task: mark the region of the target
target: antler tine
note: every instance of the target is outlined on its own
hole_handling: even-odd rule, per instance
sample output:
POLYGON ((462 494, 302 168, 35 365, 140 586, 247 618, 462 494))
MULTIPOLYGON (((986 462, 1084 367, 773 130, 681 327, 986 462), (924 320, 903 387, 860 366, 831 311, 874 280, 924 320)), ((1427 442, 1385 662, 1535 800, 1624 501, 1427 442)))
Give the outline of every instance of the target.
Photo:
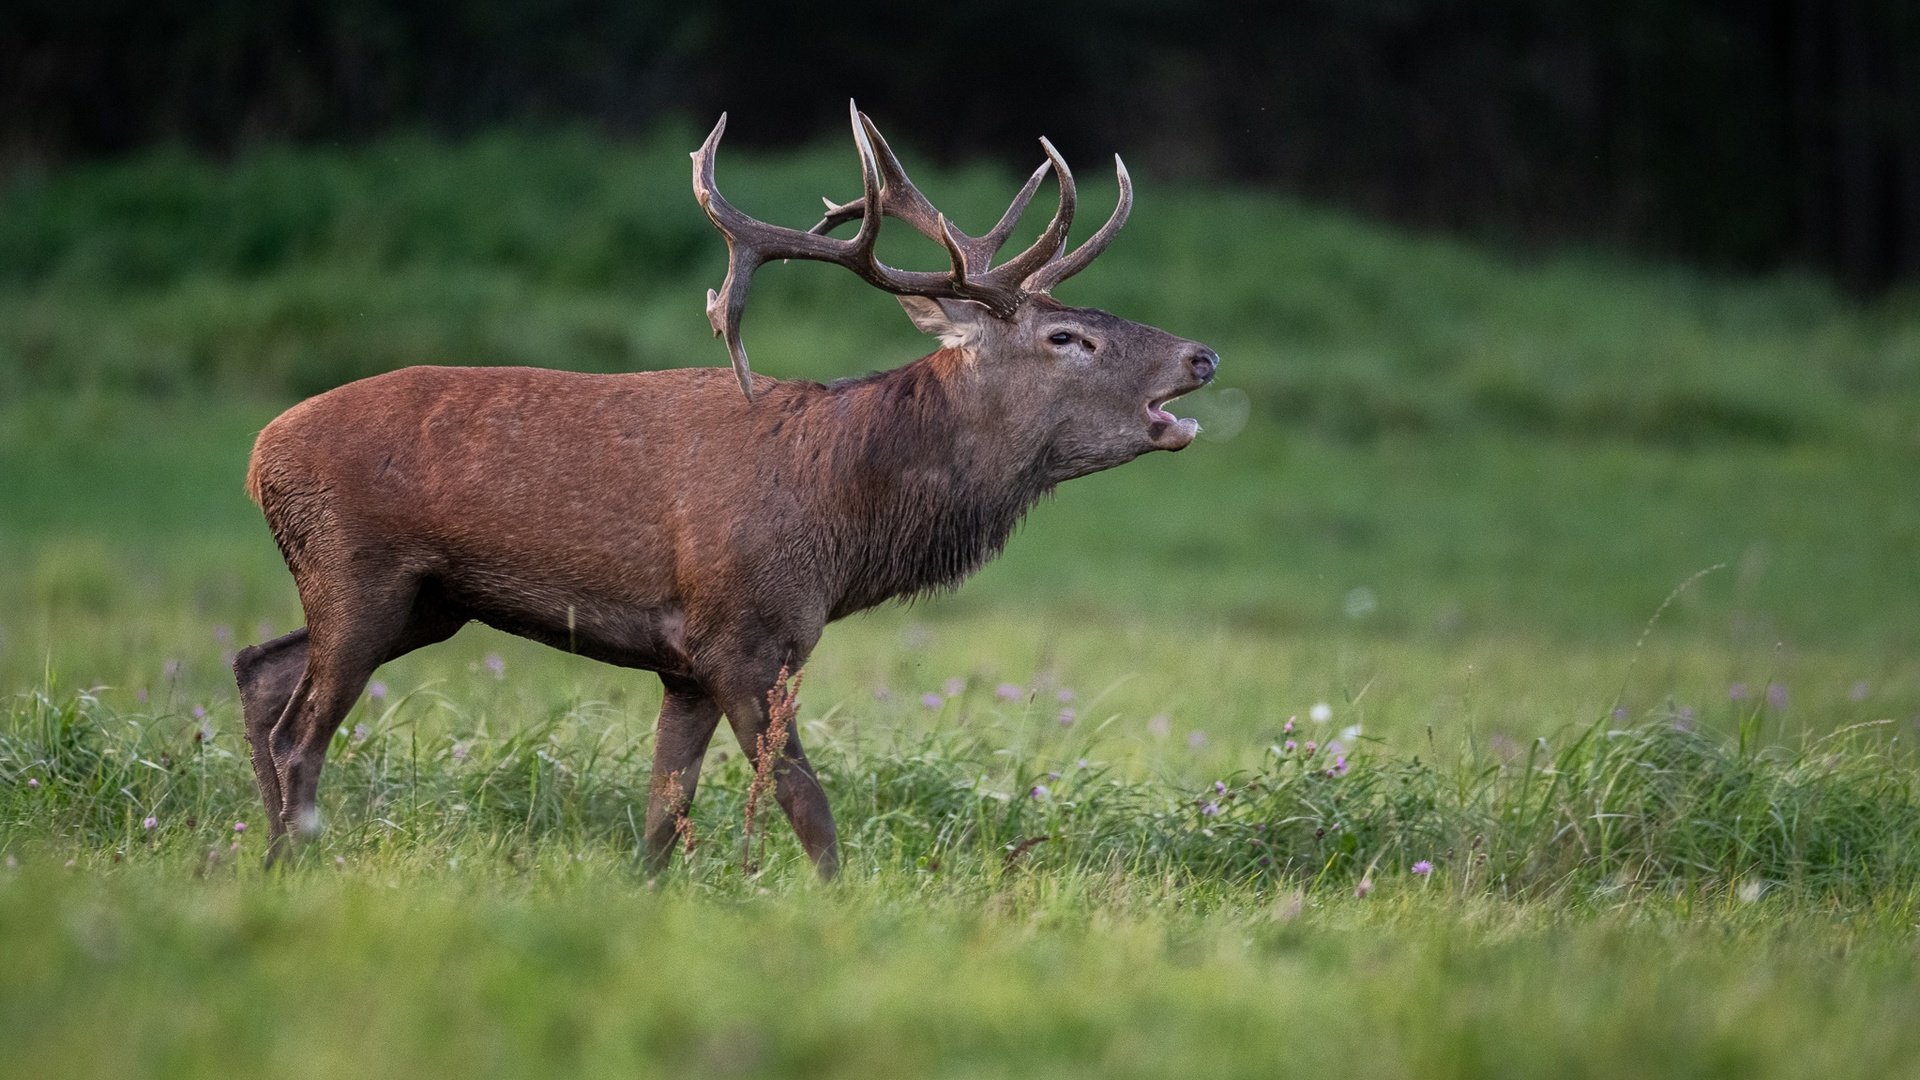
MULTIPOLYGON (((855 119, 857 140, 863 126, 867 138, 874 146, 883 182, 883 192, 880 204, 883 213, 913 225, 923 236, 936 241, 942 240, 935 221, 939 213, 912 182, 878 130, 863 113, 855 119)), ((868 203, 864 196, 838 205, 829 198, 822 198, 828 210, 824 218, 807 231, 823 236, 843 223, 865 216, 868 203)))
MULTIPOLYGON (((1063 170, 1065 164, 1055 155, 1032 175, 988 236, 975 238, 956 228, 915 185, 875 123, 865 114, 852 109, 856 127, 856 138, 865 162, 869 154, 883 182, 879 196, 865 195, 844 205, 827 202, 827 215, 808 232, 818 236, 856 217, 868 221, 867 207, 878 205, 882 214, 907 222, 923 235, 941 243, 949 253, 951 270, 946 290, 936 294, 976 300, 1004 316, 1018 304, 1021 278, 1033 267, 1027 266, 1019 273, 989 270, 990 262, 1016 224, 1048 169, 1063 170)), ((1071 217, 1071 192, 1067 191, 1067 216, 1071 217)))
POLYGON ((880 223, 884 216, 885 201, 882 194, 884 180, 873 142, 869 137, 870 126, 850 98, 849 112, 857 153, 860 158, 864 193, 861 201, 868 207, 881 206, 881 213, 863 213, 860 226, 851 242, 853 251, 861 254, 864 262, 877 269, 881 265, 872 257, 880 223))
POLYGON ((850 103, 857 149, 861 156, 865 193, 858 203, 865 207, 880 206, 880 214, 862 213, 862 225, 852 242, 865 267, 854 268, 871 282, 896 293, 908 292, 924 295, 974 295, 969 279, 970 245, 974 242, 959 231, 915 187, 871 120, 850 103), (940 285, 929 284, 937 275, 924 272, 896 271, 880 262, 874 254, 874 244, 880 219, 889 214, 909 223, 924 235, 941 242, 949 252, 951 272, 940 285), (901 206, 894 206, 888 194, 897 190, 901 195, 901 206))
POLYGON ((826 235, 841 224, 865 216, 865 197, 856 198, 844 204, 837 204, 829 197, 822 196, 822 200, 827 210, 822 219, 807 231, 817 235, 826 235))
POLYGON ((1016 296, 1025 289, 1025 280, 1056 257, 1062 249, 1077 207, 1077 193, 1070 169, 1049 140, 1043 137, 1040 141, 1059 183, 1059 201, 1054 216, 1040 237, 1030 247, 985 274, 983 283, 1016 296))
MULTIPOLYGON (((1049 140, 1040 139, 1048 158, 1027 180, 997 224, 983 237, 971 237, 951 225, 914 186, 869 117, 858 115, 887 183, 878 201, 883 213, 911 223, 920 233, 943 243, 948 249, 953 270, 948 295, 977 300, 1002 316, 1012 313, 1025 289, 1024 280, 1060 255, 1077 206, 1077 194, 1071 171, 1049 140), (989 268, 992 258, 1005 243, 1049 169, 1060 179, 1060 199, 1053 219, 1032 246, 1000 266, 989 268)), ((865 218, 869 200, 865 197, 842 205, 827 201, 828 214, 809 231, 817 236, 857 216, 865 218)))
MULTIPOLYGON (((883 181, 883 191, 880 203, 883 213, 913 225, 922 235, 937 242, 942 239, 937 224, 939 212, 911 180, 875 124, 863 113, 856 113, 856 139, 863 132, 873 148, 883 181)), ((808 231, 823 235, 841 224, 865 215, 867 199, 862 196, 844 204, 836 204, 830 199, 823 199, 827 207, 827 215, 808 231)), ((962 239, 969 242, 972 238, 961 233, 962 239)))
POLYGON ((914 184, 876 125, 865 113, 857 113, 856 124, 864 133, 874 151, 884 182, 881 204, 882 212, 908 223, 928 238, 937 241, 941 239, 938 223, 940 213, 914 184))
POLYGON ((1048 160, 1037 167, 1017 194, 999 221, 978 240, 984 246, 989 259, 1002 247, 1023 215, 1038 187, 1052 167, 1052 161, 1048 160))
POLYGON ((1022 287, 1029 292, 1046 294, 1061 282, 1084 269, 1107 248, 1129 217, 1133 201, 1133 193, 1129 174, 1121 158, 1116 153, 1115 162, 1119 190, 1116 208, 1103 226, 1071 253, 1058 256, 1025 279, 1022 287))
POLYGON ((715 151, 726 126, 727 114, 723 113, 698 151, 693 153, 693 186, 697 201, 727 241, 729 258, 727 272, 719 291, 708 289, 706 296, 706 314, 715 335, 724 338, 734 370, 746 397, 752 399, 750 364, 739 337, 740 319, 752 273, 761 263, 752 250, 739 241, 738 227, 743 217, 718 192, 713 181, 715 151))
MULTIPOLYGON (((973 237, 948 222, 944 232, 939 225, 940 213, 912 181, 871 118, 862 112, 859 119, 874 147, 884 182, 881 204, 883 213, 908 223, 929 238, 946 244, 948 232, 965 252, 967 264, 984 271, 1012 233, 1048 171, 1056 166, 1053 160, 1045 161, 1032 173, 995 226, 980 237, 973 237)), ((867 200, 860 198, 841 205, 825 199, 827 214, 808 231, 821 235, 864 214, 867 200)))
POLYGON ((1056 168, 1071 181, 1063 163, 1053 154, 1032 173, 996 224, 987 233, 975 238, 958 229, 937 210, 912 181, 876 125, 866 113, 859 113, 860 121, 875 149, 885 182, 881 203, 884 213, 909 223, 927 237, 964 251, 966 263, 984 272, 1016 226, 1048 171, 1056 168))

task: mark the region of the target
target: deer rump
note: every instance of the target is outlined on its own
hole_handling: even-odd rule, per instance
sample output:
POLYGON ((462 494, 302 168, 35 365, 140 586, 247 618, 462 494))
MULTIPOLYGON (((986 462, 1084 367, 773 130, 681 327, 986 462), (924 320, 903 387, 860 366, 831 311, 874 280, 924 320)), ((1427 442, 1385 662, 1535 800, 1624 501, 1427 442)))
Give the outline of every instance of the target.
MULTIPOLYGON (((720 368, 600 376, 525 368, 409 368, 342 386, 293 407, 261 431, 246 478, 293 575, 308 625, 235 657, 250 755, 270 824, 269 862, 287 850, 290 835, 318 831, 317 785, 328 742, 377 666, 479 621, 575 653, 660 674, 665 692, 656 738, 645 842, 649 863, 663 865, 693 797, 706 747, 723 714, 750 756, 768 732, 768 694, 785 671, 799 671, 827 622, 897 597, 953 586, 998 552, 1027 509, 1059 482, 1191 442, 1196 428, 1163 406, 1212 379, 1219 358, 1202 345, 1092 309, 1061 306, 1047 291, 1104 250, 1132 202, 1124 167, 1120 207, 1099 232, 1070 254, 1063 243, 1074 205, 1072 178, 1054 150, 993 231, 977 239, 958 232, 918 193, 868 119, 852 112, 866 192, 805 233, 757 223, 726 204, 712 184, 713 156, 725 118, 695 157, 695 193, 729 243, 729 273, 707 314, 728 345, 739 390, 720 368), (748 278, 765 260, 791 257, 838 263, 900 298, 914 322, 946 346, 899 369, 829 385, 752 376, 737 334, 748 278), (947 274, 896 272, 872 257, 880 217, 897 216, 945 245, 954 264, 947 274), (1061 206, 1036 245, 996 268, 988 265, 1047 169, 1060 180, 1061 206), (859 235, 839 242, 821 234, 858 217, 859 235)), ((822 876, 839 864, 831 810, 791 726, 772 770, 774 793, 822 876)))

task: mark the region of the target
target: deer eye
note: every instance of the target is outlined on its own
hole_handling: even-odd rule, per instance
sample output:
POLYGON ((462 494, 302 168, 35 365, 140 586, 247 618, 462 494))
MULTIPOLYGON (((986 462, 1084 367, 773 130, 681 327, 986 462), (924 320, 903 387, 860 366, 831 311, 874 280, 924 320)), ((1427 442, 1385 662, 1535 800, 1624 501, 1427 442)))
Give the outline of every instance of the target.
POLYGON ((1053 344, 1057 346, 1064 346, 1072 343, 1075 339, 1075 335, 1066 331, 1058 331, 1049 336, 1048 340, 1053 344))

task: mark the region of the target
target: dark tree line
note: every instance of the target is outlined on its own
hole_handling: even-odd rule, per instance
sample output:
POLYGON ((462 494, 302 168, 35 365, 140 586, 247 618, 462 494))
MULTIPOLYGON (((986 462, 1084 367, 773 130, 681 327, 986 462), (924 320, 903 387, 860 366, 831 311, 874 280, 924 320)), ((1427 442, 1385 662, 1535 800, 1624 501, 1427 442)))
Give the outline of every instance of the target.
POLYGON ((580 122, 629 133, 681 114, 700 121, 729 108, 735 141, 786 145, 840 129, 850 94, 914 149, 951 159, 989 152, 1027 162, 1035 133, 1051 133, 1077 161, 1117 148, 1160 173, 1273 184, 1412 222, 1494 231, 1524 242, 1590 238, 1724 266, 1814 265, 1862 288, 1920 275, 1920 5, 1910 0, 1325 0, 1306 2, 1095 0, 1056 9, 1003 0, 931 7, 872 0, 777 5, 735 0, 696 5, 598 0, 332 0, 12 0, 0 13, 0 158, 14 168, 176 142, 221 153, 264 141, 360 140, 398 128, 457 134, 503 123, 580 122))

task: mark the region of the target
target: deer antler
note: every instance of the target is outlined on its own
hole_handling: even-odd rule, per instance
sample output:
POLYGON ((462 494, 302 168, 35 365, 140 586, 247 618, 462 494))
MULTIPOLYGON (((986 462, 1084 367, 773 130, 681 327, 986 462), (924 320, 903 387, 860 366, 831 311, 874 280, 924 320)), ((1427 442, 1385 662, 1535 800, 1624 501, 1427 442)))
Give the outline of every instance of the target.
MULTIPOLYGON (((1048 159, 1034 171, 995 226, 980 238, 972 237, 952 226, 912 182, 871 119, 860 113, 856 121, 874 148, 884 184, 879 203, 883 214, 905 222, 930 239, 960 249, 968 272, 966 291, 955 294, 982 302, 1004 317, 1018 304, 1022 281, 1059 253, 1077 206, 1076 191, 1069 168, 1048 140, 1040 139, 1048 159), (1060 203, 1046 231, 1032 246, 1000 266, 988 270, 992 260, 1011 234, 1049 168, 1060 178, 1060 203)), ((826 199, 829 213, 809 231, 820 236, 848 220, 865 217, 869 199, 863 197, 839 206, 826 199)))
POLYGON ((706 312, 716 335, 725 339, 742 391, 751 399, 751 369, 738 332, 752 273, 769 260, 796 258, 840 264, 889 294, 974 300, 1001 317, 1010 317, 1024 296, 1047 291, 1097 258, 1124 222, 1131 205, 1130 181, 1116 156, 1121 191, 1120 204, 1105 226, 1069 255, 1063 251, 1077 201, 1071 171, 1048 140, 1040 140, 1049 160, 1032 174, 994 228, 977 238, 959 231, 916 188, 874 124, 849 101, 849 113, 862 172, 864 196, 843 205, 827 201, 828 215, 807 232, 771 225, 746 216, 721 197, 714 182, 714 156, 726 125, 725 113, 693 158, 693 186, 697 200, 729 244, 729 268, 719 291, 708 291, 706 312), (947 272, 898 270, 878 260, 874 249, 881 219, 887 215, 903 221, 946 248, 951 266, 947 272), (1012 232, 1049 168, 1060 184, 1059 204, 1051 221, 1033 245, 995 268, 990 263, 1012 232), (824 235, 840 224, 857 219, 861 223, 853 238, 841 240, 824 235))
MULTIPOLYGON (((1119 188, 1118 204, 1107 222, 1069 255, 1062 244, 1077 203, 1070 170, 1047 138, 1040 139, 1049 159, 1034 171, 997 224, 980 238, 972 238, 948 225, 972 266, 986 266, 1014 229, 1050 166, 1062 178, 1062 207, 1039 242, 992 273, 1019 279, 1019 292, 1043 294, 1085 268, 1107 248, 1130 214, 1133 196, 1130 176, 1118 154, 1114 157, 1119 188), (1036 267, 1030 258, 1040 252, 1052 254, 1036 267)), ((875 148, 883 178, 882 213, 908 223, 930 239, 943 241, 935 222, 941 216, 911 181, 870 118, 859 115, 875 148)), ((864 216, 865 197, 841 205, 826 199, 827 215, 809 231, 824 235, 842 223, 864 216)))
POLYGON ((1085 269, 1091 262, 1105 251, 1126 221, 1132 208, 1133 196, 1130 176, 1117 153, 1114 158, 1119 191, 1116 207, 1105 224, 1071 253, 1059 254, 1024 280, 1023 287, 1028 293, 1047 294, 1061 282, 1085 269))

